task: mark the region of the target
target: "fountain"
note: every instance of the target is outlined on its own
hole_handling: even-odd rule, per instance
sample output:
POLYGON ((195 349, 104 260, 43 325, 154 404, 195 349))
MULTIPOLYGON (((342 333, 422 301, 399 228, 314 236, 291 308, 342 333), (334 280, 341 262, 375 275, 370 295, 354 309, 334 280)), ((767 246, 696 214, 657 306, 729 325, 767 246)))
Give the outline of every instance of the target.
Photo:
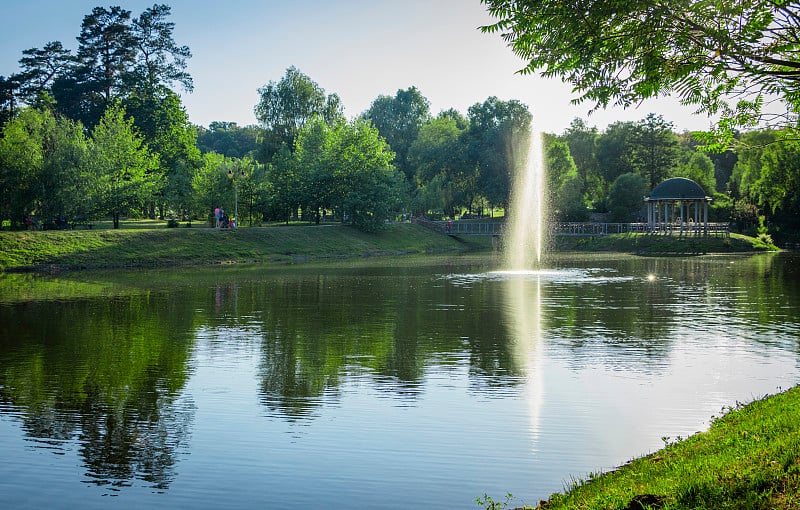
POLYGON ((524 166, 514 175, 510 207, 511 216, 507 220, 506 257, 507 267, 513 271, 523 271, 540 268, 543 248, 545 200, 544 185, 544 165, 541 133, 531 131, 528 151, 524 166))

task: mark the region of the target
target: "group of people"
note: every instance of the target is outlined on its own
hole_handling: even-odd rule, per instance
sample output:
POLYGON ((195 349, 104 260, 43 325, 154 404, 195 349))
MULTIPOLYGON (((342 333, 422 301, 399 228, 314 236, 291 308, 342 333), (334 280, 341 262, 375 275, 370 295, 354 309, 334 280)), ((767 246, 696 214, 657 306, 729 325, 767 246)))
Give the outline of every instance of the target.
POLYGON ((221 206, 214 209, 215 224, 215 228, 236 228, 236 218, 230 218, 221 206))

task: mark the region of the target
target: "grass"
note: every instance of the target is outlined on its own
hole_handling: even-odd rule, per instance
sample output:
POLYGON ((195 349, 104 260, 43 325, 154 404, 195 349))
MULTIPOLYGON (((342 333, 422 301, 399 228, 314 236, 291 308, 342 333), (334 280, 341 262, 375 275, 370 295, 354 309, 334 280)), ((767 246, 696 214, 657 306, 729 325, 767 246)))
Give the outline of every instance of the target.
POLYGON ((7 271, 58 269, 149 267, 200 265, 246 262, 271 262, 280 263, 397 254, 461 251, 480 248, 480 244, 462 242, 411 224, 394 224, 378 234, 367 234, 343 225, 299 225, 217 230, 209 227, 169 228, 151 222, 131 223, 115 231, 101 224, 90 230, 0 232, 0 270, 7 271))
POLYGON ((777 250, 774 245, 766 244, 760 239, 733 233, 728 237, 659 236, 636 233, 614 234, 604 236, 588 237, 558 237, 554 243, 556 249, 561 250, 590 251, 614 251, 632 253, 640 255, 693 255, 711 253, 722 253, 777 250))
MULTIPOLYGON (((0 271, 16 271, 74 269, 100 269, 202 265, 249 262, 260 263, 278 263, 349 258, 381 255, 438 253, 492 248, 492 238, 488 236, 447 237, 416 225, 401 223, 389 225, 387 229, 377 234, 367 234, 340 224, 311 225, 307 223, 218 230, 197 222, 190 228, 166 228, 166 222, 154 220, 122 221, 120 229, 112 230, 110 221, 94 222, 92 230, 0 232, 0 271)), ((596 237, 557 237, 553 244, 556 251, 608 251, 646 255, 689 255, 774 249, 757 239, 736 234, 726 237, 701 238, 636 234, 616 234, 596 237)))

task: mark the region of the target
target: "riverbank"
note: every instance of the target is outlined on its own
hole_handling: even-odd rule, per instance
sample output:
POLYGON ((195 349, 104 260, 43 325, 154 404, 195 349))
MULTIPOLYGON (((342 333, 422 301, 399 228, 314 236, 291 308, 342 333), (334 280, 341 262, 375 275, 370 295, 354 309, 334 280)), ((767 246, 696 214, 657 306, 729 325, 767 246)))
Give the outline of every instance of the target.
POLYGON ((689 236, 667 236, 651 235, 636 233, 628 234, 615 234, 600 236, 560 236, 553 241, 553 247, 558 251, 622 252, 648 256, 698 255, 712 253, 728 253, 777 250, 776 246, 765 244, 760 239, 733 233, 726 237, 720 236, 701 237, 689 236))
MULTIPOLYGON (((786 510, 800 508, 800 385, 789 390, 736 408, 715 419, 708 431, 696 434, 683 440, 664 438, 665 448, 648 456, 633 460, 615 471, 575 482, 566 493, 553 494, 548 501, 541 501, 537 507, 548 510, 569 509, 692 509, 699 508, 730 509, 753 508, 786 510)), ((504 503, 494 502, 494 506, 484 505, 488 508, 505 508, 504 503)))
POLYGON ((370 235, 344 225, 298 225, 232 229, 217 229, 205 227, 169 228, 143 223, 138 229, 135 224, 119 230, 96 228, 89 230, 0 232, 0 271, 45 271, 210 265, 236 263, 287 263, 390 255, 440 253, 476 250, 491 247, 491 239, 480 238, 461 240, 445 236, 416 225, 407 223, 390 225, 385 231, 370 235))
MULTIPOLYGON (((167 229, 163 223, 132 222, 117 230, 96 227, 90 230, 0 232, 0 272, 45 271, 209 265, 235 263, 288 263, 392 255, 458 252, 492 249, 492 238, 488 236, 448 237, 411 223, 392 224, 379 233, 368 234, 340 224, 320 225, 284 225, 231 230, 202 227, 167 229)), ((698 238, 650 236, 639 234, 616 234, 596 237, 559 237, 552 243, 554 251, 611 251, 644 255, 689 255, 754 251, 768 249, 756 239, 736 234, 726 237, 698 238)))

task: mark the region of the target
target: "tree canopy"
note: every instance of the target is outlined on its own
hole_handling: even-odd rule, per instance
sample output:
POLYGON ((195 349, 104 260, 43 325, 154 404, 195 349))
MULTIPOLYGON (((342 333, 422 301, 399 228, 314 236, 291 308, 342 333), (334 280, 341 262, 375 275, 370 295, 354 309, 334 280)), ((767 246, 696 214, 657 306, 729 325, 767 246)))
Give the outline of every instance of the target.
POLYGON ((718 133, 722 142, 732 143, 734 127, 754 125, 758 121, 796 128, 800 106, 800 15, 797 0, 750 0, 724 1, 696 0, 589 0, 570 2, 559 0, 482 0, 497 22, 482 28, 485 32, 499 33, 517 55, 527 61, 522 73, 542 72, 543 76, 560 78, 574 87, 576 103, 591 102, 594 109, 611 105, 632 106, 644 99, 674 94, 685 104, 697 106, 699 112, 721 115, 718 133), (765 104, 776 97, 786 105, 782 112, 766 114, 765 104))

